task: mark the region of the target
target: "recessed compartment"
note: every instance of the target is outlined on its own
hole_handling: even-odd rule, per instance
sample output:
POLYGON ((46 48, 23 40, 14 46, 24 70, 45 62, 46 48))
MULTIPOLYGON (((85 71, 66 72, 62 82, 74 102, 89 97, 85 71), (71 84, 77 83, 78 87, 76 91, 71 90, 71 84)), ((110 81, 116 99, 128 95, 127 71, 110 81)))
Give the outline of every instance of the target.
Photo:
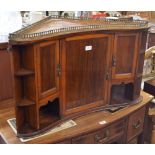
POLYGON ((133 89, 133 85, 132 83, 128 83, 128 84, 123 83, 121 84, 115 84, 111 86, 111 91, 110 104, 114 105, 117 104, 126 104, 132 101, 133 89))
POLYGON ((52 102, 49 101, 46 105, 45 105, 41 107, 40 107, 39 111, 40 129, 41 129, 48 126, 53 123, 58 122, 56 121, 60 120, 60 115, 59 113, 60 109, 59 105, 59 101, 60 100, 56 99, 52 102))

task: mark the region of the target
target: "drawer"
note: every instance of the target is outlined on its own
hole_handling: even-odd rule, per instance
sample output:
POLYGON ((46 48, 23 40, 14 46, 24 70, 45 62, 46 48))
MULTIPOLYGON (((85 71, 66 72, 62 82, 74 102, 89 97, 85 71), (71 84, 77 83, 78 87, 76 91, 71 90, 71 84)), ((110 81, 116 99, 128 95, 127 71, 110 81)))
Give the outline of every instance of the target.
POLYGON ((97 132, 96 133, 94 137, 95 141, 95 143, 101 144, 108 143, 115 143, 115 141, 116 141, 121 137, 123 138, 125 131, 125 121, 120 121, 118 122, 117 122, 104 129, 97 132))
POLYGON ((115 123, 114 123, 111 125, 105 128, 100 130, 93 133, 92 133, 82 136, 75 138, 72 139, 72 143, 77 144, 100 144, 113 143, 117 143, 118 140, 118 143, 123 143, 123 140, 125 129, 125 121, 123 120, 115 123), (120 138, 121 140, 122 142, 120 142, 120 138))
POLYGON ((143 107, 143 108, 135 112, 129 116, 128 127, 127 132, 128 130, 127 135, 127 141, 129 141, 140 134, 143 130, 144 123, 145 111, 145 107, 143 107))

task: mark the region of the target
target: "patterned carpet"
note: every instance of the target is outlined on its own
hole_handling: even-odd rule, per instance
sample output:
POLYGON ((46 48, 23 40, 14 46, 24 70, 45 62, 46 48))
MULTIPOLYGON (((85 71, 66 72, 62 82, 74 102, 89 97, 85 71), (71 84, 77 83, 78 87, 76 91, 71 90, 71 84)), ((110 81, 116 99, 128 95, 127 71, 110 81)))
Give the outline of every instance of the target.
MULTIPOLYGON (((34 137, 19 138, 21 142, 25 142, 38 138, 46 135, 55 133, 59 131, 67 129, 77 125, 75 121, 71 120, 66 121, 68 122, 63 123, 60 125, 54 128, 53 128, 47 132, 40 135, 38 135, 34 137)), ((17 134, 16 125, 16 120, 17 119, 13 118, 8 120, 7 121, 14 132, 16 134, 17 134)))

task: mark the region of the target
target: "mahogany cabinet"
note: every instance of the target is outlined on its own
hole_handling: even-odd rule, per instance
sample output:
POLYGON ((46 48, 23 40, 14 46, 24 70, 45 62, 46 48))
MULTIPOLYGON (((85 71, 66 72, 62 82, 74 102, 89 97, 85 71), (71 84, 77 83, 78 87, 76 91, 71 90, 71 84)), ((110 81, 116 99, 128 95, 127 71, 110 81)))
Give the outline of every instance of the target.
POLYGON ((63 121, 68 119, 82 116, 82 115, 96 111, 139 103, 143 99, 140 96, 140 88, 142 76, 142 70, 144 59, 144 45, 148 28, 146 21, 128 22, 128 26, 124 21, 95 20, 91 19, 87 20, 83 19, 62 19, 50 17, 38 23, 24 29, 18 31, 10 35, 10 44, 12 47, 14 66, 14 72, 16 107, 16 119, 18 136, 28 136, 37 134, 46 130, 58 124, 63 121))

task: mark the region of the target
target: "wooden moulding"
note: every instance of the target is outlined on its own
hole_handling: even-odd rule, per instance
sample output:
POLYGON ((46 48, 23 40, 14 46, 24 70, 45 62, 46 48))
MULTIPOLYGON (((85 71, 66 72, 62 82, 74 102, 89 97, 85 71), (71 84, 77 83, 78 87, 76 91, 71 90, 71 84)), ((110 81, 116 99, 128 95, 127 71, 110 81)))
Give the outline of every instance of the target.
POLYGON ((148 28, 148 22, 146 21, 141 20, 137 21, 130 21, 132 20, 127 21, 122 19, 101 19, 83 18, 71 17, 65 18, 61 18, 57 16, 50 16, 38 22, 28 26, 22 29, 11 34, 10 35, 9 37, 10 41, 28 41, 45 38, 62 35, 74 33, 81 32, 100 30, 109 30, 128 29, 139 29, 148 28), (44 25, 47 25, 45 28, 44 25))

